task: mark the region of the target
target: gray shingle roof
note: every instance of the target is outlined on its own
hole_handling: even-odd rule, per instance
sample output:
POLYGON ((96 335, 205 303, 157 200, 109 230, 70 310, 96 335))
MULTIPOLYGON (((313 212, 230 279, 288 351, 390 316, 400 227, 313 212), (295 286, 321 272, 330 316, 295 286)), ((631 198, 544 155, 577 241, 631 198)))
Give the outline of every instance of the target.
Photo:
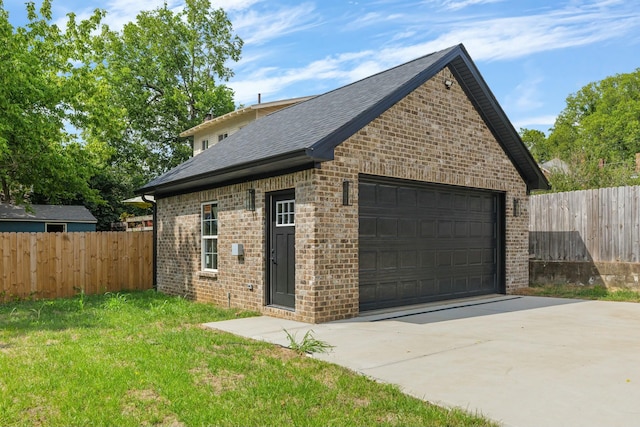
POLYGON ((31 205, 33 212, 27 212, 25 208, 26 207, 0 203, 0 221, 47 221, 70 222, 97 223, 97 220, 86 207, 82 206, 58 205, 31 205))
POLYGON ((289 170, 311 167, 316 163, 333 159, 334 148, 448 65, 497 138, 519 171, 530 189, 547 188, 548 183, 495 99, 462 45, 458 45, 433 53, 271 114, 253 122, 234 134, 150 182, 138 190, 138 194, 173 194, 245 180, 289 170))

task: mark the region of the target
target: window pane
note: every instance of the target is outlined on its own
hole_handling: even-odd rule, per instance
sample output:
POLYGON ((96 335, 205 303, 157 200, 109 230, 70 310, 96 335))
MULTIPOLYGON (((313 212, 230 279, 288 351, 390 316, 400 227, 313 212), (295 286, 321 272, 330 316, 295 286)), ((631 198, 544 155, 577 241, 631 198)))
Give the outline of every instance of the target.
POLYGON ((218 222, 218 208, 216 203, 202 204, 201 234, 202 238, 201 252, 202 250, 202 268, 209 270, 217 270, 218 264, 217 244, 218 222))
POLYGON ((276 226, 280 226, 295 225, 295 201, 277 201, 276 204, 276 226))
POLYGON ((204 261, 204 268, 209 269, 217 269, 217 239, 203 239, 204 261))

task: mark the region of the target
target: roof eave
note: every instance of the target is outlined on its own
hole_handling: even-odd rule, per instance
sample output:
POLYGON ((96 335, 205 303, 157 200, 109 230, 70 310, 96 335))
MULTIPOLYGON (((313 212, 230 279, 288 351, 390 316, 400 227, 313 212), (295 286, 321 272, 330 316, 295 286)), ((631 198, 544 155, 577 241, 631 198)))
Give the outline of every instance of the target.
POLYGON ((502 109, 465 49, 461 44, 459 50, 448 64, 459 83, 486 123, 496 139, 501 145, 504 151, 518 171, 527 187, 527 192, 538 189, 545 190, 550 188, 550 184, 528 150, 526 148, 519 135, 502 109))
POLYGON ((450 62, 453 58, 459 54, 458 49, 454 49, 445 55, 426 69, 416 75, 386 97, 381 101, 363 112, 353 119, 313 145, 317 155, 333 158, 333 154, 336 147, 360 130, 377 117, 393 106, 435 75, 450 62))
POLYGON ((312 149, 304 149, 266 158, 257 162, 237 164, 230 167, 209 172, 177 180, 164 184, 141 187, 134 192, 138 194, 142 194, 158 196, 192 192, 205 188, 214 188, 234 182, 242 182, 249 181, 256 177, 262 177, 275 175, 285 171, 299 170, 311 168, 321 162, 333 160, 333 156, 329 157, 316 155, 312 149))

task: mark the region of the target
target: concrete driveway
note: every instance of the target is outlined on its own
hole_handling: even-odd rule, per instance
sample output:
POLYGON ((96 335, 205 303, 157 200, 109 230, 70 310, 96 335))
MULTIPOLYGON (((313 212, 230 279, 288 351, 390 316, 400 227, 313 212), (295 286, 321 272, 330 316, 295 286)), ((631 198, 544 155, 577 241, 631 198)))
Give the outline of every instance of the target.
POLYGON ((250 318, 211 323, 206 326, 239 335, 282 345, 288 344, 283 328, 301 338, 311 328, 314 337, 335 346, 329 354, 317 354, 313 357, 344 366, 381 381, 396 384, 406 393, 437 404, 479 412, 507 426, 640 426, 640 304, 513 296, 493 296, 486 298, 417 307, 413 309, 368 315, 351 320, 314 325, 266 317, 250 318))

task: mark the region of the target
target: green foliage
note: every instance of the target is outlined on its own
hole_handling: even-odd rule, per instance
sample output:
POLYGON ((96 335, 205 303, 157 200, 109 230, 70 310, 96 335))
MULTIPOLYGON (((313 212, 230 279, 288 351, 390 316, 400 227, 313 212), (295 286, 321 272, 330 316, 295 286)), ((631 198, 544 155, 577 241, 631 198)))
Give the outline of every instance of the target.
POLYGON ((489 420, 454 409, 444 409, 405 395, 396 387, 379 383, 343 368, 300 355, 281 347, 203 328, 202 323, 248 316, 253 314, 196 303, 150 291, 86 296, 80 307, 77 298, 0 304, 0 425, 23 426, 43 425, 60 426, 72 425, 137 426, 143 425, 230 426, 299 425, 317 426, 342 425, 413 425, 450 426, 493 425, 489 420))
POLYGON ((64 31, 51 21, 52 0, 44 0, 38 12, 33 2, 27 3, 29 24, 14 29, 0 0, 0 101, 0 202, 60 204, 85 204, 98 219, 98 230, 107 230, 126 208, 120 203, 150 179, 186 160, 191 152, 189 142, 178 134, 201 122, 207 113, 222 115, 234 109, 233 92, 223 84, 233 74, 227 63, 239 60, 242 41, 233 34, 231 24, 223 10, 212 8, 209 0, 187 0, 184 9, 175 12, 166 5, 155 10, 141 12, 134 22, 126 24, 120 33, 100 24, 106 12, 97 10, 87 19, 78 21, 74 14, 67 15, 68 22, 64 31))
POLYGON ((290 333, 286 330, 284 330, 285 333, 289 342, 289 348, 300 354, 304 354, 325 353, 334 347, 323 341, 316 339, 313 335, 313 329, 306 332, 302 340, 298 342, 296 335, 290 333))
POLYGON ((549 148, 547 145, 547 136, 541 131, 532 129, 520 128, 520 137, 537 162, 542 163, 551 160, 549 148))
POLYGON ((90 67, 84 60, 85 52, 90 41, 89 33, 96 28, 103 14, 98 10, 88 19, 78 23, 70 19, 65 31, 61 31, 56 24, 51 24, 51 0, 43 0, 38 14, 32 1, 27 4, 29 22, 25 27, 15 28, 9 23, 9 16, 0 3, 0 43, 3 47, 0 56, 0 201, 21 203, 26 201, 32 192, 46 194, 52 204, 79 193, 88 200, 99 201, 99 194, 87 184, 92 174, 92 163, 95 158, 64 129, 67 123, 80 124, 82 106, 77 97, 86 90, 90 67))
POLYGON ((528 288, 518 290, 518 294, 553 297, 612 301, 625 302, 640 302, 640 291, 629 289, 609 289, 601 285, 595 285, 593 286, 569 284, 560 285, 544 284, 533 284, 528 288))
POLYGON ((521 129, 520 135, 538 161, 543 162, 556 158, 564 160, 569 166, 570 170, 569 174, 555 173, 549 177, 553 192, 625 185, 639 185, 640 180, 635 170, 635 156, 640 150, 640 68, 631 73, 620 74, 586 85, 576 93, 567 97, 565 108, 559 115, 547 139, 540 131, 521 129))
POLYGON ((570 163, 570 173, 554 172, 548 178, 553 191, 557 192, 587 189, 612 187, 626 185, 640 185, 640 178, 635 174, 633 162, 622 162, 618 164, 606 164, 601 168, 597 162, 583 160, 570 163))
POLYGON ((104 70, 105 79, 110 85, 110 98, 123 118, 114 125, 107 121, 104 126, 98 126, 93 130, 105 139, 113 149, 121 167, 130 175, 140 177, 134 185, 141 186, 145 181, 185 161, 192 154, 189 140, 179 137, 179 133, 202 122, 206 114, 222 115, 234 109, 232 90, 219 82, 226 82, 234 73, 224 64, 239 59, 242 41, 232 33, 231 23, 222 9, 213 9, 209 0, 187 0, 183 10, 176 12, 164 6, 149 12, 141 12, 134 22, 126 24, 121 32, 106 32, 102 53, 108 65, 104 70))
POLYGON ((588 160, 604 159, 606 163, 615 163, 628 160, 630 156, 640 151, 640 68, 631 73, 619 74, 587 85, 567 98, 567 106, 558 117, 549 137, 550 143, 563 158, 578 154, 588 160))

